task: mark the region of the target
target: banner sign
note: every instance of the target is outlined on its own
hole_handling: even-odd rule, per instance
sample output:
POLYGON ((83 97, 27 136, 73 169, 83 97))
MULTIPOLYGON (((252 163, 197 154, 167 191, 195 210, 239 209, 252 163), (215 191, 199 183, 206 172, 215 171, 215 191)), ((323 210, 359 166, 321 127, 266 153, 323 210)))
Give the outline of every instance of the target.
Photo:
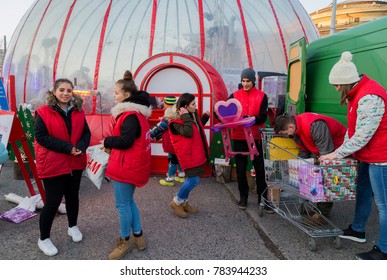
POLYGON ((0 142, 7 146, 9 138, 11 131, 13 121, 15 112, 9 111, 0 110, 0 142))
POLYGON ((7 102, 6 92, 4 88, 2 80, 0 78, 0 110, 9 110, 8 101, 7 102))

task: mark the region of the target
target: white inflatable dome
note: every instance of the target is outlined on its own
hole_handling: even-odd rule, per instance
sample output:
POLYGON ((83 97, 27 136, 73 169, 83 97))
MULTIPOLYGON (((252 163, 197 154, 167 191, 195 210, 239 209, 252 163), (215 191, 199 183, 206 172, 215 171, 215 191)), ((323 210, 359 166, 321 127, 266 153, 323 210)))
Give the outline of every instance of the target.
POLYGON ((211 64, 220 74, 230 92, 236 89, 241 69, 251 67, 257 71, 287 72, 289 45, 304 36, 309 43, 319 36, 310 18, 298 0, 165 0, 36 0, 23 17, 11 39, 4 62, 3 75, 7 82, 9 75, 15 75, 17 104, 43 98, 46 90, 51 88, 55 79, 64 77, 76 82, 79 88, 99 91, 103 95, 111 94, 114 81, 121 78, 125 70, 129 69, 134 73, 143 61, 154 55, 167 52, 175 52, 195 56, 211 64))

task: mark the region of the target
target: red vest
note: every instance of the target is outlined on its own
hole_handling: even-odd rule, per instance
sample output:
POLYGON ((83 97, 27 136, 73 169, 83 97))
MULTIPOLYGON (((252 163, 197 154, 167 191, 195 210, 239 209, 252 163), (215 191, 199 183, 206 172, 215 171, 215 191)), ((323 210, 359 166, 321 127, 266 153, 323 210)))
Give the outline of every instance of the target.
POLYGON ((141 129, 141 136, 135 140, 132 146, 127 149, 117 149, 113 148, 110 155, 106 171, 106 175, 114 180, 132 184, 137 187, 142 187, 149 181, 151 165, 151 146, 149 129, 149 124, 146 118, 141 114, 132 111, 128 111, 118 116, 117 121, 113 129, 113 136, 119 136, 121 127, 124 121, 127 116, 135 114, 139 121, 141 129))
MULTIPOLYGON (((169 134, 180 165, 183 170, 201 166, 207 161, 205 147, 208 147, 201 123, 199 122, 199 129, 194 122, 192 126, 193 130, 193 135, 191 138, 185 137, 181 135, 176 135, 171 132, 169 134)), ((183 120, 179 119, 177 120, 171 120, 169 123, 169 132, 171 127, 175 122, 183 125, 183 120)))
POLYGON ((174 149, 171 141, 169 129, 163 133, 162 138, 162 145, 164 153, 175 154, 175 150, 174 149))
MULTIPOLYGON (((255 117, 259 115, 260 111, 261 104, 264 97, 265 93, 261 91, 254 87, 247 92, 245 90, 241 89, 233 93, 234 98, 240 102, 242 106, 242 112, 241 116, 245 116, 247 115, 255 117)), ((231 139, 240 140, 245 140, 245 136, 244 131, 242 125, 241 127, 233 128, 231 134, 231 139)), ((265 123, 262 124, 251 126, 252 133, 255 139, 260 139, 261 137, 259 132, 259 128, 265 128, 265 123)))
MULTIPOLYGON (((55 177, 61 175, 70 174, 74 170, 83 170, 86 166, 86 154, 81 155, 76 157, 70 154, 59 153, 48 149, 42 146, 35 140, 34 146, 35 152, 37 173, 40 179, 55 177)), ((60 113, 47 105, 37 108, 37 112, 44 123, 50 136, 63 140, 75 146, 82 137, 84 129, 85 115, 83 111, 73 110, 71 113, 71 135, 69 135, 65 122, 60 113)))
POLYGON ((304 146, 298 145, 301 149, 305 148, 308 151, 316 155, 321 155, 317 147, 314 142, 313 138, 311 134, 310 128, 313 122, 320 120, 326 122, 332 138, 334 145, 334 150, 341 146, 344 140, 345 134, 347 130, 345 126, 336 120, 331 117, 313 113, 304 113, 294 116, 296 123, 296 130, 295 134, 299 136, 304 146))
MULTIPOLYGON (((355 132, 357 115, 358 103, 361 98, 369 94, 377 95, 384 100, 385 109, 387 110, 387 97, 386 90, 379 84, 375 81, 370 79, 364 74, 362 78, 359 82, 349 93, 350 100, 348 102, 348 137, 351 138, 355 132)), ((354 157, 361 161, 372 163, 381 162, 387 162, 387 154, 385 150, 387 146, 387 115, 385 111, 380 124, 372 138, 365 147, 353 154, 354 157)))

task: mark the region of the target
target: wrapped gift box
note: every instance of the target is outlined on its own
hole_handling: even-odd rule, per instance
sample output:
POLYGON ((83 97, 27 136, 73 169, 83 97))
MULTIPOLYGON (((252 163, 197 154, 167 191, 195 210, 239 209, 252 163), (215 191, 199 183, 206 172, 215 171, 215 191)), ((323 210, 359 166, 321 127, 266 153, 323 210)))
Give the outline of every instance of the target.
POLYGON ((314 160, 313 158, 309 158, 307 159, 290 159, 288 160, 289 180, 289 184, 294 187, 297 188, 299 187, 298 179, 298 175, 299 167, 302 165, 314 164, 314 160))
POLYGON ((352 159, 336 159, 334 160, 325 160, 320 163, 323 169, 324 185, 326 189, 325 197, 327 201, 342 200, 354 200, 356 197, 357 171, 358 166, 356 160, 352 159))
POLYGON ((328 160, 320 162, 320 166, 306 165, 300 165, 298 173, 298 178, 300 189, 300 194, 307 199, 313 202, 335 201, 340 200, 354 200, 356 197, 357 169, 357 161, 352 159, 337 159, 335 160, 328 160))
POLYGON ((306 164, 299 166, 298 173, 298 180, 300 192, 301 195, 310 201, 314 202, 319 201, 324 201, 324 194, 323 177, 322 170, 319 166, 315 166, 311 164, 306 164))

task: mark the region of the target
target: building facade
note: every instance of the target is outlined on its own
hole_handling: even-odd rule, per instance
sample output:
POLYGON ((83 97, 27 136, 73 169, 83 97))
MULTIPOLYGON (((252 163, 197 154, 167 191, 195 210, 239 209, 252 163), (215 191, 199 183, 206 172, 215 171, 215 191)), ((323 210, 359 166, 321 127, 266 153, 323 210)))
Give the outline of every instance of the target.
MULTIPOLYGON (((375 1, 372 0, 368 1, 342 1, 337 3, 336 12, 336 23, 335 32, 339 32, 347 29, 364 23, 369 22, 382 17, 387 16, 387 1, 375 1)), ((319 32, 321 37, 324 37, 330 35, 330 30, 332 10, 332 6, 324 8, 309 14, 319 32)))

